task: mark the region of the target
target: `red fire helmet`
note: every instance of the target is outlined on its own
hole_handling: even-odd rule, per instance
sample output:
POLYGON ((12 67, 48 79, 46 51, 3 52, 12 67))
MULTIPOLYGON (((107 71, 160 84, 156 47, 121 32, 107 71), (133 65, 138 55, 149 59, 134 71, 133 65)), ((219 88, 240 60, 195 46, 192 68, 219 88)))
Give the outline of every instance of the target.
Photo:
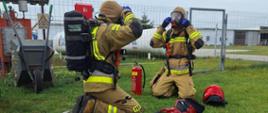
POLYGON ((207 104, 214 105, 224 105, 228 102, 226 102, 224 97, 224 93, 222 89, 219 85, 212 85, 208 86, 205 90, 203 94, 203 102, 207 104))
POLYGON ((184 100, 178 99, 175 104, 174 107, 166 108, 159 110, 161 111, 157 113, 202 113, 204 110, 205 109, 203 105, 199 104, 199 103, 192 99, 182 99, 184 100))
POLYGON ((159 110, 161 111, 157 113, 182 113, 175 107, 171 107, 170 108, 166 108, 159 110))

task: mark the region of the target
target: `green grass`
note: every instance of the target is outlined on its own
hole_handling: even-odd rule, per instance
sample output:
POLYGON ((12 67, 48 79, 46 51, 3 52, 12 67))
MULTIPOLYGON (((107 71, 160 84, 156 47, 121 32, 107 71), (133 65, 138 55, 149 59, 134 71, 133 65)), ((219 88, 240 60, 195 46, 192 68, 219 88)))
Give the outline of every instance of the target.
MULTIPOLYGON (((214 58, 204 58, 195 60, 195 74, 193 78, 197 91, 195 98, 201 103, 202 94, 205 87, 211 84, 218 84, 222 86, 225 92, 226 98, 229 104, 225 107, 218 107, 206 106, 205 113, 268 113, 268 84, 267 86, 268 79, 267 72, 268 65, 260 62, 254 62, 238 60, 227 60, 226 65, 226 70, 222 72, 218 70, 218 64, 219 60, 214 58)), ((82 94, 82 85, 81 81, 74 81, 76 74, 72 72, 68 72, 64 67, 55 67, 54 73, 56 78, 54 87, 46 89, 41 94, 36 94, 30 89, 13 87, 12 83, 13 81, 11 75, 6 79, 0 81, 0 113, 61 113, 72 108, 76 97, 82 94)), ((174 104, 176 97, 172 97, 167 99, 159 99, 151 96, 150 88, 148 84, 151 79, 161 66, 163 66, 163 62, 156 60, 151 62, 143 59, 138 61, 143 63, 147 73, 147 83, 142 96, 133 96, 145 109, 147 113, 154 113, 161 108, 171 106, 174 104)), ((120 69, 121 73, 121 78, 118 84, 130 94, 130 83, 131 67, 131 62, 136 61, 133 59, 128 59, 122 63, 127 63, 127 65, 122 65, 120 69)))
MULTIPOLYGON (((227 52, 230 53, 235 54, 239 54, 254 55, 264 55, 268 56, 268 52, 267 49, 268 51, 268 46, 227 46, 227 49, 231 49, 244 50, 248 50, 250 51, 242 52, 227 52)), ((203 48, 214 49, 214 46, 206 46, 203 48)), ((220 48, 220 46, 217 47, 220 48)))

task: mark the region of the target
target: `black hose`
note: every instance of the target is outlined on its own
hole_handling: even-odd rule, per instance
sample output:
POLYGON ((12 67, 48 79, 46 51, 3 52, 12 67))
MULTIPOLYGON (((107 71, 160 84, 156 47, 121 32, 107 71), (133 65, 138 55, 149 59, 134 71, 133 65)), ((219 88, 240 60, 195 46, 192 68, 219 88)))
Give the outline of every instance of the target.
POLYGON ((139 65, 142 69, 143 73, 143 90, 145 87, 146 81, 146 77, 145 70, 143 66, 144 65, 139 64, 139 65))
POLYGON ((146 80, 146 75, 145 70, 143 66, 144 65, 139 64, 136 60, 135 62, 135 65, 137 65, 141 67, 143 72, 143 90, 145 88, 146 80))

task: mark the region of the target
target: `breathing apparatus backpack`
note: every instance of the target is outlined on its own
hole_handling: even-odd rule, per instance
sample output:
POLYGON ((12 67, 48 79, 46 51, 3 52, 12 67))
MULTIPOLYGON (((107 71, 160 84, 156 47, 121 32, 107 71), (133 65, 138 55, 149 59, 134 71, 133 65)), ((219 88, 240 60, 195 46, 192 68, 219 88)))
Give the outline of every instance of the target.
POLYGON ((92 46, 91 47, 92 37, 90 33, 91 29, 96 25, 92 24, 93 22, 86 20, 86 18, 80 13, 76 11, 69 11, 71 12, 66 12, 64 15, 64 24, 66 48, 66 54, 67 68, 70 70, 74 71, 81 72, 90 68, 91 64, 90 64, 93 59, 91 50, 92 46))
MULTIPOLYGON (((118 74, 118 72, 116 68, 112 65, 108 63, 104 60, 102 61, 96 60, 94 56, 92 51, 93 47, 93 36, 91 35, 91 31, 94 27, 99 26, 100 26, 100 24, 96 19, 94 20, 87 20, 81 13, 74 11, 69 11, 71 12, 66 12, 64 15, 64 20, 65 38, 66 44, 65 42, 66 50, 66 56, 67 66, 68 70, 74 71, 81 72, 84 78, 85 79, 86 79, 90 76, 89 72, 93 72, 94 70, 98 70, 104 73, 109 74, 113 74, 114 76, 113 75, 114 89, 116 85, 116 78, 118 74)), ((105 59, 106 59, 114 52, 110 52, 108 56, 107 55, 105 59)))

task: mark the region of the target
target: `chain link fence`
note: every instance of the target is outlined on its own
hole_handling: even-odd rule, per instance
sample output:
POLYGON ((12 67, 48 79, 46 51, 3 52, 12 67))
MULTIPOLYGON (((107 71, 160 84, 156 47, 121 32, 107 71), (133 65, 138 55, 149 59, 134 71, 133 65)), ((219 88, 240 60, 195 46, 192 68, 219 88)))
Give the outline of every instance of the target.
MULTIPOLYGON (((226 38, 226 46, 239 45, 267 45, 268 39, 266 30, 260 29, 268 25, 268 14, 263 13, 251 12, 246 12, 226 10, 226 12, 228 15, 228 20, 226 38)), ((203 39, 208 47, 208 48, 212 48, 201 52, 197 51, 197 55, 205 55, 205 57, 217 56, 219 47, 221 41, 221 37, 222 15, 217 12, 199 12, 197 11, 193 13, 194 17, 193 16, 192 24, 201 31, 203 35, 203 39)), ((99 9, 103 0, 50 0, 49 6, 51 3, 54 7, 51 27, 50 34, 50 39, 52 40, 60 34, 64 34, 63 23, 63 16, 65 12, 69 11, 74 10, 74 3, 89 3, 93 5, 94 9, 94 15, 98 14, 99 9)), ((153 23, 153 27, 156 27, 160 25, 165 17, 170 16, 170 12, 175 8, 173 7, 159 6, 152 6, 148 4, 144 5, 132 3, 119 3, 122 5, 129 5, 132 9, 135 14, 137 18, 142 18, 143 15, 147 15, 148 19, 153 23)), ((136 48, 136 50, 140 52, 134 52, 134 58, 152 58, 156 57, 153 53, 162 56, 164 55, 164 49, 153 50, 153 49, 149 47, 149 41, 153 34, 155 30, 154 28, 152 29, 144 30, 143 36, 138 40, 130 44, 128 49, 136 48)), ((32 26, 37 23, 37 14, 41 12, 41 7, 34 5, 29 5, 29 11, 25 14, 27 19, 28 18, 32 19, 32 26)), ((42 32, 39 28, 34 28, 33 31, 37 32, 39 39, 42 39, 42 32)), ((7 4, 12 6, 17 11, 18 11, 18 5, 7 4)), ((17 12, 17 17, 23 17, 21 12, 17 12)), ((49 5, 45 5, 45 12, 48 12, 49 5)), ((1 5, 1 9, 3 13, 3 8, 1 5)), ((189 10, 190 6, 185 9, 189 10)))

